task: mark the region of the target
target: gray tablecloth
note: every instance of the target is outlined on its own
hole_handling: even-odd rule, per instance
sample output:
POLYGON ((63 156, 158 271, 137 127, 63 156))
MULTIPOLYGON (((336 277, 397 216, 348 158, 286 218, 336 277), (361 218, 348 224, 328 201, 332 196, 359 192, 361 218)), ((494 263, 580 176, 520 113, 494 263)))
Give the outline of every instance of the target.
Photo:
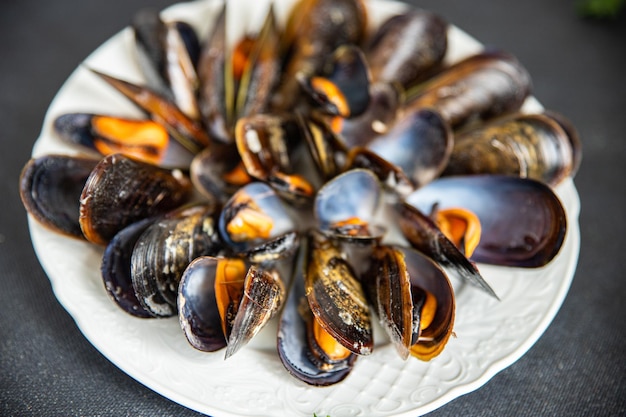
MULTIPOLYGON (((574 3, 557 0, 480 0, 460 2, 426 0, 410 2, 435 11, 486 43, 514 53, 533 75, 534 93, 545 106, 560 112, 572 120, 579 130, 584 146, 584 160, 575 182, 583 202, 580 219, 582 243, 578 268, 569 294, 552 324, 527 354, 475 392, 460 397, 431 414, 437 416, 626 415, 625 313, 626 281, 624 271, 625 262, 626 128, 626 14, 609 21, 588 21, 577 16, 574 3)), ((51 1, 22 0, 0 2, 0 169, 1 177, 0 259, 0 414, 8 416, 187 416, 198 415, 145 388, 111 364, 83 337, 72 319, 58 303, 32 249, 25 213, 18 196, 18 177, 39 131, 47 107, 64 80, 87 54, 127 24, 135 11, 142 7, 165 8, 167 0, 51 1)))

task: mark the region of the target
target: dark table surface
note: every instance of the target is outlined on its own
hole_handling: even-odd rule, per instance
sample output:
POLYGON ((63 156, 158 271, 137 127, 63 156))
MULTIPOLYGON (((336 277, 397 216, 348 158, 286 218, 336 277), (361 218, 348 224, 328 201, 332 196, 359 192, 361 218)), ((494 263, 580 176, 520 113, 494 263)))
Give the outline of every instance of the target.
MULTIPOLYGON (((615 20, 599 21, 579 18, 573 2, 558 0, 479 0, 464 2, 422 0, 418 5, 438 12, 486 44, 495 45, 516 55, 532 74, 535 96, 548 108, 559 111, 575 123, 583 142, 584 160, 575 182, 582 201, 580 259, 573 283, 564 304, 547 331, 520 360, 491 379, 485 386, 438 409, 432 416, 626 415, 625 311, 626 281, 624 272, 626 240, 625 224, 626 124, 626 12, 615 20)), ((25 212, 18 198, 18 174, 28 159, 49 102, 72 70, 96 47, 125 26, 135 11, 146 6, 161 8, 169 4, 164 0, 59 0, 48 2, 24 0, 0 2, 0 190, 0 285, 0 414, 8 416, 188 416, 197 415, 142 386, 105 359, 82 335, 72 319, 57 301, 32 249, 25 212)))

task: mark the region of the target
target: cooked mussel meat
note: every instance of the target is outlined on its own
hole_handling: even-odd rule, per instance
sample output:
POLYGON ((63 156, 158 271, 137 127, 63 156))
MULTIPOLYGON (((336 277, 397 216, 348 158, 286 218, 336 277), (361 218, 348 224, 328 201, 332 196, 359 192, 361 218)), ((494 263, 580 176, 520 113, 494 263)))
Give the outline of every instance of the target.
POLYGON ((225 205, 219 218, 219 230, 225 242, 237 252, 244 252, 285 233, 294 231, 296 227, 286 207, 274 190, 264 183, 254 182, 243 187, 234 194, 225 205))
POLYGON ((370 100, 369 91, 370 85, 369 70, 361 49, 354 45, 341 45, 333 53, 328 60, 327 64, 322 68, 322 72, 309 75, 302 73, 297 74, 298 79, 304 89, 310 96, 320 110, 327 114, 343 118, 349 118, 359 116, 368 108, 370 100))
POLYGON ((191 162, 192 154, 171 137, 165 127, 156 121, 86 113, 67 113, 61 115, 54 120, 54 130, 63 140, 95 151, 104 156, 117 153, 146 162, 168 168, 187 168, 191 162))

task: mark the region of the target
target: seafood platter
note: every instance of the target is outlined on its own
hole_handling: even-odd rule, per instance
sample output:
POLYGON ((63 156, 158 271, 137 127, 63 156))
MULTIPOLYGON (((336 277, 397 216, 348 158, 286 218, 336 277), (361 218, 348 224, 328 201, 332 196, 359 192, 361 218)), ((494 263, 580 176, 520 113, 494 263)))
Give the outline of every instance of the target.
POLYGON ((34 247, 59 299, 88 339, 112 362, 148 387, 189 408, 217 417, 258 415, 409 416, 426 413, 478 387, 523 355, 546 329, 567 294, 579 252, 578 197, 572 180, 581 162, 580 139, 568 119, 532 98, 532 78, 521 62, 506 51, 488 49, 439 15, 395 2, 367 0, 280 0, 255 2, 202 0, 175 5, 163 11, 140 10, 130 26, 93 52, 69 78, 49 108, 41 134, 20 177, 20 194, 28 214, 34 247))

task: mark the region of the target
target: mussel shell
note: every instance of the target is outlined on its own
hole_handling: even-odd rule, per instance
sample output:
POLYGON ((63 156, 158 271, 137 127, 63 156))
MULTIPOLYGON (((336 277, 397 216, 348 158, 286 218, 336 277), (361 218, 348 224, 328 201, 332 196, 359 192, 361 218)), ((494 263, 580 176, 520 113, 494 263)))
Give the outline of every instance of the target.
POLYGON ((313 318, 305 297, 304 282, 304 260, 307 250, 303 248, 298 259, 295 272, 279 322, 277 344, 279 358, 288 372, 298 379, 308 384, 316 386, 325 386, 334 384, 343 380, 350 372, 357 355, 352 354, 342 363, 337 363, 321 368, 312 360, 308 342, 307 327, 307 322, 313 318), (305 314, 301 314, 304 306, 305 314))
POLYGON ((530 77, 526 69, 512 56, 501 52, 484 52, 465 59, 451 66, 441 73, 407 93, 408 106, 414 108, 427 108, 432 107, 437 110, 450 125, 455 129, 475 121, 485 120, 516 111, 521 107, 530 91, 531 85, 530 77))
POLYGON ((212 139, 225 143, 233 142, 231 127, 227 120, 226 81, 225 76, 227 55, 226 50, 226 2, 214 23, 212 31, 202 48, 198 64, 198 74, 201 86, 199 91, 200 107, 203 122, 209 132, 212 139))
POLYGON ((367 355, 373 351, 373 342, 369 308, 365 294, 361 284, 357 279, 354 272, 336 245, 329 239, 318 233, 313 233, 309 240, 308 254, 305 276, 305 293, 311 310, 322 328, 347 349, 356 354, 367 355))
POLYGON ((277 115, 258 114, 239 119, 236 126, 235 133, 237 148, 248 173, 252 176, 263 181, 267 180, 272 172, 277 171, 291 173, 293 169, 291 160, 297 144, 301 142, 304 134, 301 125, 296 117, 277 115))
POLYGON ((226 203, 219 218, 219 231, 225 242, 234 250, 240 253, 251 249, 278 236, 295 230, 296 226, 285 206, 274 190, 264 183, 254 182, 239 189, 226 203))
POLYGON ((191 261, 197 257, 209 255, 216 256, 223 249, 216 226, 217 209, 212 205, 199 205, 183 208, 167 214, 150 225, 138 239, 133 250, 131 260, 131 267, 133 284, 138 297, 143 306, 157 315, 170 315, 174 313, 180 278, 191 261), (170 307, 169 309, 160 302, 161 297, 170 307), (159 298, 159 302, 154 301, 159 298))
POLYGON ((300 72, 308 76, 320 71, 327 59, 338 46, 345 44, 359 44, 365 35, 367 23, 367 15, 365 6, 362 0, 300 0, 292 8, 285 31, 285 38, 290 48, 289 59, 286 65, 281 83, 276 93, 272 99, 272 104, 275 109, 286 111, 291 110, 298 99, 300 91, 298 82, 295 75, 300 72))
POLYGON ((165 24, 165 45, 167 65, 166 70, 167 79, 169 86, 173 93, 174 101, 179 109, 186 115, 193 120, 200 120, 200 112, 197 97, 197 93, 199 86, 199 80, 193 59, 189 52, 188 48, 189 36, 195 33, 191 27, 181 22, 171 22, 165 24), (181 27, 184 32, 181 32, 181 27))
POLYGON ((465 175, 486 174, 509 175, 538 180, 554 186, 570 175, 574 164, 574 152, 567 134, 556 121, 542 114, 517 114, 517 115, 493 122, 472 130, 456 135, 452 154, 444 175, 465 175))
POLYGON ((495 292, 483 278, 475 265, 447 238, 430 218, 417 208, 405 202, 399 202, 394 205, 399 227, 411 246, 425 254, 443 266, 452 269, 460 278, 484 291, 493 297, 498 298, 495 292))
POLYGON ((173 102, 149 88, 144 86, 134 84, 129 82, 103 73, 92 69, 91 71, 118 91, 140 108, 147 112, 153 120, 163 124, 167 128, 169 133, 183 146, 192 153, 197 153, 202 149, 210 144, 211 140, 201 123, 196 120, 191 118, 179 109, 173 102))
POLYGON ((238 88, 234 112, 237 118, 267 112, 272 92, 280 77, 280 41, 274 13, 273 6, 271 6, 258 36, 254 40, 250 56, 244 69, 238 88))
POLYGON ((367 50, 367 57, 372 73, 372 78, 377 81, 396 82, 400 83, 405 89, 417 82, 442 62, 447 50, 447 33, 448 25, 442 18, 431 12, 420 10, 413 10, 391 17, 381 25, 374 35, 367 50))
POLYGON ((226 340, 222 328, 222 323, 217 306, 215 292, 215 280, 218 261, 214 257, 204 256, 197 258, 189 264, 181 277, 177 300, 179 321, 187 339, 192 346, 199 350, 211 352, 216 351, 226 346, 226 340))
POLYGON ((339 118, 334 118, 331 124, 338 136, 348 149, 358 146, 364 146, 379 135, 386 134, 393 125, 397 118, 402 99, 402 93, 396 84, 378 82, 370 85, 369 98, 369 104, 363 113, 358 116, 347 119, 339 118))
POLYGON ((320 177, 324 180, 329 180, 337 175, 342 167, 347 149, 345 145, 337 136, 326 122, 316 117, 307 118, 302 121, 304 127, 305 139, 307 146, 315 167, 320 177))
POLYGON ((225 358, 229 358, 250 341, 268 322, 281 307, 284 301, 286 290, 282 279, 276 270, 268 269, 253 264, 248 271, 245 279, 243 297, 238 308, 227 343, 225 358))
POLYGON ((331 55, 321 74, 314 74, 310 76, 300 73, 298 79, 305 90, 321 109, 328 114, 348 118, 359 116, 367 109, 370 100, 369 91, 370 84, 369 71, 363 52, 355 45, 341 45, 331 55))
POLYGON ((164 95, 173 98, 167 85, 166 66, 166 50, 163 48, 165 36, 165 26, 159 16, 159 12, 153 9, 143 9, 134 14, 131 24, 135 40, 137 62, 148 82, 155 90, 164 95))
POLYGON ((196 189, 204 196, 210 200, 216 200, 224 203, 235 192, 242 186, 252 181, 243 165, 236 147, 234 143, 228 144, 224 144, 216 142, 196 155, 193 159, 190 166, 190 178, 196 189))
POLYGON ((570 120, 561 114, 553 111, 546 111, 544 114, 559 124, 568 137, 570 144, 570 148, 572 151, 573 158, 570 174, 571 178, 575 176, 579 168, 582 161, 582 144, 577 130, 570 120))
POLYGON ((84 113, 67 113, 61 115, 54 120, 54 130, 64 140, 70 143, 79 145, 104 155, 119 153, 146 162, 169 168, 187 168, 192 160, 192 154, 171 137, 163 126, 151 120, 135 119, 113 116, 84 113))
POLYGON ((361 147, 355 147, 349 152, 346 164, 347 170, 360 168, 371 171, 385 188, 404 198, 417 188, 414 183, 402 169, 381 157, 376 153, 368 149, 361 147))
POLYGON ((118 154, 114 154, 106 157, 98 163, 89 176, 80 195, 80 213, 79 220, 81 228, 87 240, 99 244, 106 244, 115 234, 126 226, 139 220, 167 212, 181 205, 189 196, 191 189, 191 183, 180 171, 163 169, 128 158, 118 154))
POLYGON ((564 209, 558 198, 548 186, 535 180, 502 176, 478 176, 442 178, 413 193, 407 200, 411 204, 426 212, 430 211, 435 203, 439 208, 458 207, 468 209, 479 217, 482 230, 481 239, 471 258, 476 262, 519 267, 539 267, 545 265, 558 254, 565 237, 567 225, 564 209))
POLYGON ((382 197, 381 186, 375 175, 370 171, 362 169, 353 169, 338 176, 324 185, 318 192, 314 204, 314 215, 320 230, 334 235, 350 237, 354 236, 371 237, 378 237, 385 233, 383 229, 374 223, 374 219, 380 206, 382 197))
POLYGON ((414 333, 418 341, 411 346, 411 355, 415 356, 422 360, 429 360, 441 353, 451 335, 455 318, 455 298, 453 288, 445 272, 430 258, 417 251, 407 248, 396 248, 404 254, 404 258, 410 279, 411 291, 413 295, 418 293, 421 289, 433 294, 437 302, 437 308, 433 320, 427 327, 423 328, 420 318, 419 307, 414 295, 413 298, 414 314, 415 320, 414 333))
POLYGON ((155 317, 152 312, 144 308, 137 297, 135 290, 132 283, 131 270, 131 258, 134 246, 137 240, 149 225, 151 225, 154 219, 144 219, 126 227, 116 234, 106 247, 102 257, 101 272, 106 291, 115 303, 124 311, 134 316, 142 318, 146 318, 155 317))
POLYGON ((49 155, 32 159, 24 166, 20 176, 20 196, 23 204, 28 212, 40 223, 46 227, 59 233, 76 238, 84 238, 79 221, 79 203, 82 190, 90 174, 98 162, 97 159, 56 155, 49 155))
POLYGON ((273 264, 285 258, 289 258, 295 254, 299 247, 300 236, 296 231, 286 233, 250 249, 243 254, 249 261, 255 264, 268 265, 273 264))
POLYGON ((401 250, 382 245, 375 248, 372 255, 372 263, 363 280, 369 298, 383 328, 390 338, 402 358, 406 359, 409 355, 413 330, 413 305, 411 295, 411 285, 409 272, 404 258, 404 254, 401 250))
POLYGON ((449 160, 453 145, 453 136, 450 126, 438 112, 428 109, 410 109, 396 122, 389 132, 378 137, 367 145, 368 149, 374 152, 387 161, 397 166, 405 172, 407 176, 411 178, 417 187, 421 186, 431 181, 438 176, 444 169, 449 160))

